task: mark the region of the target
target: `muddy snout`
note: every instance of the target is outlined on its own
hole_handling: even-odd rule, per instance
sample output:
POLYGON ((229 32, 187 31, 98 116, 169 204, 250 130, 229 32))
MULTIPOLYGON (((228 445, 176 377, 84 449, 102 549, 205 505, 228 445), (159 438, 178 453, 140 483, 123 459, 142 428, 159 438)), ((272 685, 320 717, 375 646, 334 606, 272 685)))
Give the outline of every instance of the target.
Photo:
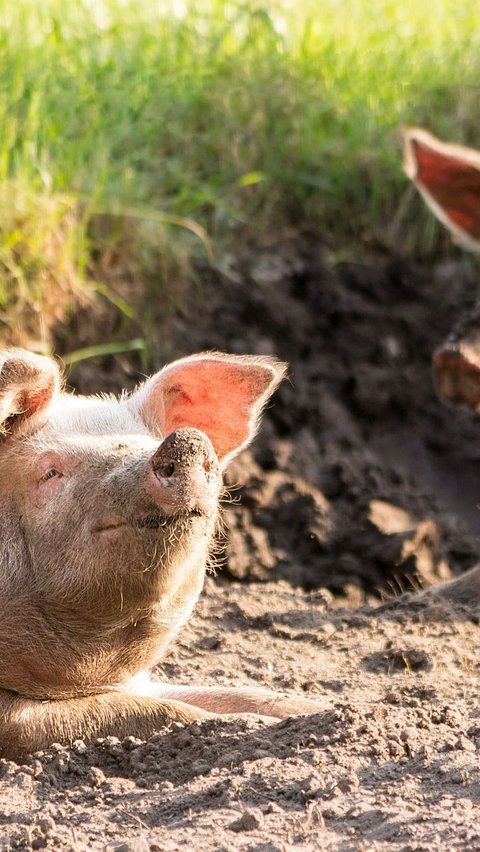
POLYGON ((165 513, 171 514, 187 512, 200 515, 211 515, 217 504, 221 480, 218 460, 209 438, 199 430, 192 428, 181 428, 167 436, 157 450, 151 460, 151 468, 153 472, 153 496, 165 513))

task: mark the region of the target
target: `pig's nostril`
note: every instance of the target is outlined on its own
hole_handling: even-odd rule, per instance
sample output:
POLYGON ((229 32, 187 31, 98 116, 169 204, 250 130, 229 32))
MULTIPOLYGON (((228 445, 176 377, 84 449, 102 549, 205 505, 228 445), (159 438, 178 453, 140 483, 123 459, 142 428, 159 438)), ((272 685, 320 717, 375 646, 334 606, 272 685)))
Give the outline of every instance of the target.
POLYGON ((163 441, 151 459, 151 465, 156 476, 164 481, 168 480, 177 481, 195 480, 202 473, 209 483, 218 473, 218 462, 211 444, 207 436, 195 429, 185 427, 170 433, 163 441))
POLYGON ((175 466, 173 462, 169 462, 171 463, 166 463, 161 465, 157 467, 157 472, 160 476, 164 478, 168 478, 172 477, 175 471, 175 466))

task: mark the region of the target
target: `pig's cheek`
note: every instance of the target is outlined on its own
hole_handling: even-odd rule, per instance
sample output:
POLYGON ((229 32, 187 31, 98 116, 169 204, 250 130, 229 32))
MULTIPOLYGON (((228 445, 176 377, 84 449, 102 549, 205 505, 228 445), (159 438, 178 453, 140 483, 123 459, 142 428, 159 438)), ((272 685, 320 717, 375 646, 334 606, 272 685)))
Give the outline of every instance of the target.
POLYGON ((64 485, 63 478, 57 477, 38 484, 35 489, 33 500, 35 506, 40 509, 48 507, 55 497, 59 495, 63 489, 64 485))

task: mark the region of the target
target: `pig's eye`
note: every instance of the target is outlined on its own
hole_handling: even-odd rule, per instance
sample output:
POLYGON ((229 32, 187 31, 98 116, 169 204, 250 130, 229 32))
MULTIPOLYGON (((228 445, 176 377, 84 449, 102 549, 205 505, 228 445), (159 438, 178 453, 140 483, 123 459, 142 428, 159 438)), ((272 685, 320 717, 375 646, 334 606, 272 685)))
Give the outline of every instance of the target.
POLYGON ((54 468, 50 468, 40 479, 40 482, 45 482, 54 477, 61 477, 62 475, 61 473, 54 468))

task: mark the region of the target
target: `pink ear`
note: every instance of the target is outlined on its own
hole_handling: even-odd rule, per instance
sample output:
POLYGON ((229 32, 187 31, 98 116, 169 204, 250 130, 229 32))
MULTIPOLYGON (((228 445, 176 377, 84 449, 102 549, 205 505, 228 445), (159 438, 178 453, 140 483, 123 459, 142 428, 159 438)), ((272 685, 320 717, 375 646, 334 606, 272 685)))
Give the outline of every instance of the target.
POLYGON ((405 155, 404 166, 406 173, 415 184, 438 219, 453 233, 457 240, 471 250, 480 251, 480 152, 458 145, 442 143, 426 131, 414 128, 405 131, 405 155))
POLYGON ((254 437, 261 410, 285 374, 285 366, 273 358, 265 357, 227 355, 220 353, 201 353, 175 362, 151 378, 137 391, 132 400, 144 421, 154 434, 165 436, 179 428, 188 426, 197 428, 209 437, 220 460, 225 463, 254 437))
POLYGON ((60 386, 60 379, 58 367, 52 359, 36 355, 25 350, 11 348, 0 353, 0 438, 6 437, 21 427, 29 426, 33 423, 35 416, 45 410, 51 400, 58 391, 60 386))

